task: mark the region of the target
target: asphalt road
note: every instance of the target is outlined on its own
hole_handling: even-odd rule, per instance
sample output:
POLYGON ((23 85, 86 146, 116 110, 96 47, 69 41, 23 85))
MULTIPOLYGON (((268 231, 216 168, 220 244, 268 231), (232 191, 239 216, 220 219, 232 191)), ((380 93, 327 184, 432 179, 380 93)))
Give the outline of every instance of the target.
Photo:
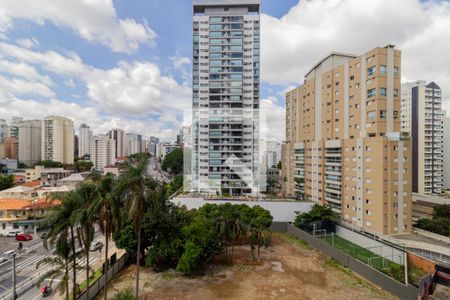
POLYGON ((171 176, 166 172, 162 170, 160 165, 156 159, 155 157, 151 157, 148 164, 147 171, 148 175, 157 180, 162 182, 166 182, 166 183, 171 181, 171 176))
MULTIPOLYGON (((46 273, 50 268, 50 266, 43 265, 38 269, 36 269, 36 265, 39 261, 52 254, 41 245, 37 243, 35 245, 36 249, 29 253, 20 255, 22 256, 16 258, 16 288, 18 292, 27 289, 29 289, 26 293, 20 296, 19 299, 29 300, 41 298, 40 288, 36 286, 32 286, 30 289, 30 282, 46 274, 46 273)), ((12 299, 12 260, 0 265, 0 299, 12 299)), ((98 268, 97 264, 101 265, 104 254, 104 248, 101 253, 97 252, 91 252, 89 262, 91 266, 95 266, 98 268)), ((100 232, 97 232, 95 236, 94 240, 101 240, 104 244, 104 239, 100 232)), ((78 280, 84 280, 84 270, 77 273, 78 280)), ((86 264, 86 259, 83 257, 77 260, 82 267, 86 264)), ((110 244, 109 250, 111 254, 115 251, 115 247, 113 241, 110 244)), ((46 299, 61 299, 55 291, 53 296, 46 299)), ((50 284, 50 280, 48 277, 41 285, 50 284)), ((52 285, 56 288, 57 282, 60 280, 56 278, 52 285)))

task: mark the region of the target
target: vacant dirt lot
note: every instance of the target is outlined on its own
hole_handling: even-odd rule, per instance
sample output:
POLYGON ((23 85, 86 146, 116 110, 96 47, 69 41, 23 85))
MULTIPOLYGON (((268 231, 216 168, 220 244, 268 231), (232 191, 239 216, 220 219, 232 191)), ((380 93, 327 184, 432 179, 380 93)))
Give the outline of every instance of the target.
MULTIPOLYGON (((273 234, 271 247, 262 250, 260 264, 253 264, 248 247, 240 247, 235 250, 233 262, 231 266, 218 263, 213 263, 203 269, 203 274, 191 277, 185 277, 173 271, 156 273, 144 268, 141 277, 141 291, 142 299, 271 299, 395 299, 395 298, 319 253, 308 248, 289 236, 280 234, 273 234)), ((134 287, 134 266, 129 266, 115 278, 110 286, 110 296, 121 290, 134 287)))

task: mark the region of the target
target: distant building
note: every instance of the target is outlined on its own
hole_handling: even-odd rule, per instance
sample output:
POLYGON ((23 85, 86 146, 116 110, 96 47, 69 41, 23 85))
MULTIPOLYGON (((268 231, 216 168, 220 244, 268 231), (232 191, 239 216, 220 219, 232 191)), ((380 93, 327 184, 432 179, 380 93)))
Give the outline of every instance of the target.
POLYGON ((41 143, 42 139, 41 137, 42 131, 42 121, 38 120, 27 120, 19 123, 19 133, 18 131, 19 139, 19 153, 18 160, 22 163, 28 166, 32 166, 41 160, 41 155, 42 147, 41 143))
POLYGON ((139 141, 139 135, 137 134, 131 133, 127 133, 125 136, 125 143, 124 152, 124 156, 129 156, 140 152, 141 148, 139 141))
POLYGON ((25 199, 29 200, 32 199, 36 199, 37 195, 36 190, 32 187, 20 186, 16 186, 14 187, 0 191, 0 199, 12 198, 25 199))
POLYGON ((41 186, 44 187, 57 187, 58 185, 58 181, 64 178, 69 176, 72 172, 68 170, 64 170, 63 168, 47 168, 41 171, 41 186))
POLYGON ((18 146, 19 146, 18 141, 18 139, 13 137, 5 137, 4 141, 5 149, 5 158, 16 160, 17 160, 18 146))
POLYGON ((75 173, 68 176, 57 181, 57 185, 58 187, 67 186, 75 187, 79 184, 83 182, 86 178, 86 176, 90 173, 88 172, 84 173, 75 173))
POLYGON ((93 133, 89 126, 85 124, 81 124, 79 130, 79 136, 78 145, 79 153, 79 157, 82 157, 86 155, 89 155, 91 150, 90 144, 93 133))
POLYGON ((165 156, 173 151, 178 148, 179 148, 178 145, 169 143, 159 143, 158 145, 157 156, 158 158, 163 159, 164 159, 165 156))
POLYGON ((281 161, 281 143, 276 141, 267 141, 266 143, 265 156, 265 160, 267 168, 272 168, 277 166, 279 161, 281 161))
POLYGON ((156 137, 151 136, 149 140, 149 152, 152 156, 156 157, 157 155, 157 150, 159 142, 159 139, 156 137))
POLYGON ((445 137, 443 140, 443 188, 447 190, 450 190, 450 117, 447 117, 444 112, 443 123, 443 136, 445 137))
POLYGON ((115 146, 115 158, 117 158, 125 156, 125 134, 123 130, 119 129, 114 129, 108 132, 108 134, 110 139, 114 140, 115 146))
POLYGON ((45 167, 41 165, 37 165, 33 168, 29 168, 25 169, 25 182, 31 182, 42 179, 41 178, 41 173, 44 169, 45 171, 45 167))
POLYGON ((2 119, 0 119, 0 143, 4 143, 4 139, 8 136, 8 126, 6 120, 2 119))
POLYGON ((410 133, 412 140, 412 175, 413 173, 412 188, 413 192, 427 194, 440 194, 442 189, 443 179, 443 132, 442 119, 443 115, 442 106, 441 90, 437 84, 433 82, 427 84, 426 81, 414 81, 402 85, 401 114, 401 121, 402 131, 410 133))
POLYGON ((74 164, 74 126, 73 121, 63 117, 53 116, 48 116, 42 122, 42 126, 41 157, 43 161, 53 161, 65 164, 74 164))
POLYGON ((115 143, 116 142, 107 135, 96 135, 91 137, 90 144, 90 160, 93 164, 95 169, 102 171, 104 167, 114 165, 116 161, 115 152, 116 154, 115 143))

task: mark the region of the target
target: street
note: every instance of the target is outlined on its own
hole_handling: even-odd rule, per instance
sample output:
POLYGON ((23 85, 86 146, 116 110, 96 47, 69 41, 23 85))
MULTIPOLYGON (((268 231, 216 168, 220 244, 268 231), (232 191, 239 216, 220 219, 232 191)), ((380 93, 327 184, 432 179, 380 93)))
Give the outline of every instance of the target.
POLYGON ((160 165, 155 157, 151 157, 148 164, 147 171, 148 175, 156 180, 167 183, 171 181, 171 179, 170 175, 166 172, 162 170, 160 165))
MULTIPOLYGON (((49 271, 51 266, 43 265, 36 269, 36 264, 41 260, 52 253, 43 248, 42 241, 38 241, 42 244, 34 243, 35 249, 28 253, 20 255, 16 259, 16 290, 19 295, 18 299, 37 299, 42 297, 40 288, 46 284, 50 286, 50 278, 46 279, 38 288, 35 283, 38 279, 49 271)), ((12 259, 0 265, 0 299, 12 299, 12 259)), ((104 259, 104 249, 100 252, 91 252, 89 260, 90 266, 95 270, 101 267, 104 259)), ((77 272, 77 280, 79 284, 85 280, 85 271, 81 270, 77 272)), ((48 299, 63 299, 55 289, 52 294, 48 299)), ((100 240, 105 244, 104 238, 100 232, 96 232, 94 240, 100 240)), ((111 240, 109 247, 109 252, 111 256, 117 250, 111 240)), ((80 266, 85 266, 87 260, 83 257, 76 260, 80 266)), ((55 288, 60 278, 56 278, 52 283, 52 287, 55 288)))

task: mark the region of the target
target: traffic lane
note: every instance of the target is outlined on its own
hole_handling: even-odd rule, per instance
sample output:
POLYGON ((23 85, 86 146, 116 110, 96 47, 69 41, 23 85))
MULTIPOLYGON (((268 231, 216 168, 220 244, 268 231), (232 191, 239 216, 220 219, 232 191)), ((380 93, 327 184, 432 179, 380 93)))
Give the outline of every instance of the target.
MULTIPOLYGON (((16 240, 15 237, 0 237, 0 254, 4 253, 4 252, 17 249, 20 242, 16 240)), ((33 239, 29 241, 22 241, 23 247, 30 247, 35 245, 43 241, 40 237, 39 235, 32 235, 33 239)))

